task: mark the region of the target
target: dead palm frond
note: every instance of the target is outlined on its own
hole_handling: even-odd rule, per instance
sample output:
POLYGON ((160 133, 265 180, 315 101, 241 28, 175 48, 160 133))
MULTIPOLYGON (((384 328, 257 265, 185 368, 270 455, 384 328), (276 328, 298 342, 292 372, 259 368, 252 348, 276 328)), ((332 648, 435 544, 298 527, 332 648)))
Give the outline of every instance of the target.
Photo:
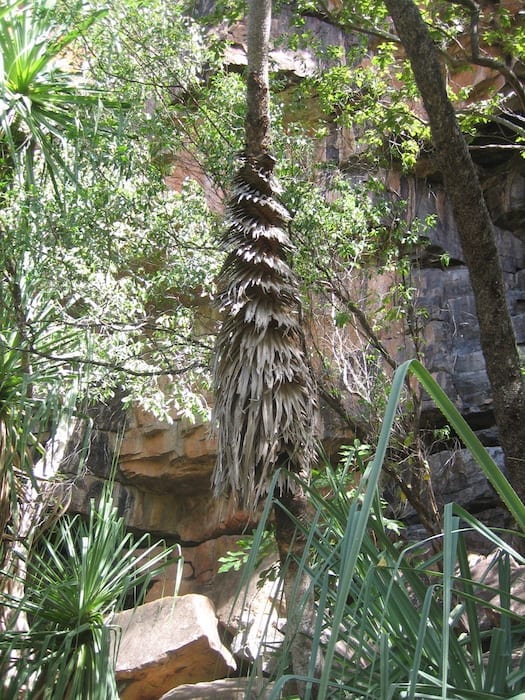
MULTIPOLYGON (((296 280, 287 260, 293 248, 288 231, 290 214, 277 197, 278 185, 272 174, 274 159, 266 153, 258 157, 243 156, 241 166, 234 180, 232 194, 227 206, 226 228, 221 242, 227 255, 219 280, 219 303, 224 319, 217 340, 214 373, 216 399, 215 418, 219 426, 218 457, 213 479, 216 494, 230 491, 241 507, 250 508, 267 493, 275 469, 281 465, 294 474, 307 474, 315 453, 313 428, 315 405, 313 381, 305 356, 304 338, 299 319, 299 300, 296 280)), ((278 484, 281 491, 295 489, 284 470, 278 484)))

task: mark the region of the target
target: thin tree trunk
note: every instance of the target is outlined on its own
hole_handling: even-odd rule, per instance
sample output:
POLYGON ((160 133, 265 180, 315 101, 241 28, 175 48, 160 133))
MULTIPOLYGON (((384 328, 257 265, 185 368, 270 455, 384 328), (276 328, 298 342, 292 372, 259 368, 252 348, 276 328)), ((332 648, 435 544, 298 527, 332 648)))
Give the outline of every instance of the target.
POLYGON ((250 0, 249 5, 247 33, 248 64, 247 77, 245 133, 246 156, 256 158, 269 152, 271 139, 270 120, 270 102, 268 56, 271 25, 272 0, 250 0))
POLYGON ((384 0, 411 64, 415 79, 428 115, 437 160, 452 207, 475 298, 481 345, 492 390, 494 413, 511 483, 521 499, 525 502, 525 387, 510 314, 506 301, 504 280, 496 244, 494 228, 485 203, 475 167, 462 134, 452 105, 447 95, 445 80, 437 49, 413 0, 384 0))

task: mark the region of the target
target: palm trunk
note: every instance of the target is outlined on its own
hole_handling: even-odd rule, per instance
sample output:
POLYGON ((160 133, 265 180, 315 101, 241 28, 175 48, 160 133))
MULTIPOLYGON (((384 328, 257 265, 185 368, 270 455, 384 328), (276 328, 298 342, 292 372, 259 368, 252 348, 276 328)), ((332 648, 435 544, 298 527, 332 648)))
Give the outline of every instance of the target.
MULTIPOLYGON (((294 675, 306 677, 320 677, 322 670, 322 656, 313 639, 317 612, 311 578, 301 567, 300 563, 307 543, 305 536, 295 523, 299 521, 308 527, 309 519, 307 498, 303 491, 287 492, 281 493, 274 506, 275 523, 275 537, 278 547, 281 566, 284 573, 283 582, 287 616, 287 628, 294 675)), ((289 690, 298 692, 301 698, 313 699, 317 697, 317 685, 298 681, 289 690)))
MULTIPOLYGON (((226 228, 221 245, 228 253, 218 281, 218 301, 224 318, 217 338, 214 369, 215 416, 219 426, 218 458, 214 476, 215 492, 230 491, 242 507, 252 507, 265 496, 278 464, 296 475, 307 476, 315 453, 313 427, 316 403, 312 376, 305 355, 304 337, 299 318, 300 301, 298 284, 288 260, 293 248, 288 229, 290 214, 278 199, 279 187, 273 173, 275 161, 269 152, 270 130, 268 73, 268 48, 271 2, 255 0, 250 4, 248 31, 249 41, 246 134, 246 148, 240 168, 234 179, 232 195, 227 206, 226 228)), ((294 492, 296 481, 283 470, 279 482, 279 492, 294 492)))

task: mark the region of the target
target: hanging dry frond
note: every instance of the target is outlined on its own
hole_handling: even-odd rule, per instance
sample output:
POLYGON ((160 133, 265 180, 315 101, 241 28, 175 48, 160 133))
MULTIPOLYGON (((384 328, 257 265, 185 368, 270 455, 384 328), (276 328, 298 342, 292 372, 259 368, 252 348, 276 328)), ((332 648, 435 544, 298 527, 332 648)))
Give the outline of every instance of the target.
MULTIPOLYGON (((274 160, 265 154, 257 158, 245 156, 234 181, 233 192, 227 207, 226 227, 222 242, 227 255, 219 281, 220 292, 218 299, 224 320, 217 339, 214 374, 216 400, 215 419, 219 427, 218 457, 213 479, 216 494, 230 491, 241 507, 251 508, 266 494, 275 469, 282 465, 295 474, 307 475, 315 454, 314 423, 315 405, 313 380, 305 357, 304 339, 298 316, 299 306, 298 285, 287 260, 293 248, 288 232, 289 212, 277 198, 278 188, 272 174, 274 160)), ((294 490, 284 474, 278 487, 294 490)))

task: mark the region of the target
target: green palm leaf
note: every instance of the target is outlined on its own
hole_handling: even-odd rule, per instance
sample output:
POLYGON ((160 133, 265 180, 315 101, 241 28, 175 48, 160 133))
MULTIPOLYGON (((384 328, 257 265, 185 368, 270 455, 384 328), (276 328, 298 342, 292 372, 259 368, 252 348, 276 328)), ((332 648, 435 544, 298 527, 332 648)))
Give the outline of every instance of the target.
POLYGON ((56 23, 46 2, 14 2, 0 13, 0 142, 4 147, 3 158, 9 157, 10 168, 16 170, 23 162, 29 182, 35 182, 34 151, 38 150, 42 155, 51 177, 55 183, 60 172, 65 171, 72 176, 59 149, 63 141, 71 132, 81 129, 80 115, 83 109, 97 103, 101 96, 97 91, 80 83, 78 75, 61 67, 75 40, 105 12, 101 10, 91 12, 71 31, 56 23))

